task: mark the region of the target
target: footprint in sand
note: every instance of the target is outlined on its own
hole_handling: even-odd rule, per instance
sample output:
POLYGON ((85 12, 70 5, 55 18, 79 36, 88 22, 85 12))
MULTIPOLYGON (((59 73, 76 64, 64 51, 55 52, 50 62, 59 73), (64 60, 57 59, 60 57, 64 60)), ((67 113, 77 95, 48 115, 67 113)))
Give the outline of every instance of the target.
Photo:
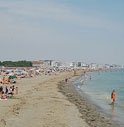
POLYGON ((4 127, 6 126, 6 121, 3 119, 0 120, 0 125, 2 125, 4 127))

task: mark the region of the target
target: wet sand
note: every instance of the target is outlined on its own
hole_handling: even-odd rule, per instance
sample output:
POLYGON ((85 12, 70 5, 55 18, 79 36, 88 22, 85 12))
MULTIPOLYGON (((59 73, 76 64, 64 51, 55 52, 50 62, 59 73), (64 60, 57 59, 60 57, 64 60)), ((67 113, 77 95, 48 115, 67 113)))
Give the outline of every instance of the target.
POLYGON ((87 124, 91 127, 113 127, 113 125, 111 121, 107 120, 107 118, 105 118, 105 116, 96 110, 96 107, 90 104, 89 103, 89 102, 78 93, 74 86, 70 84, 66 84, 63 82, 61 82, 58 86, 59 90, 60 88, 60 92, 62 92, 68 99, 71 103, 75 104, 75 105, 78 109, 81 114, 81 118, 85 120, 87 124))
POLYGON ((96 111, 95 107, 91 106, 88 102, 77 93, 74 87, 70 84, 72 80, 75 80, 82 73, 80 72, 78 76, 74 76, 73 72, 63 72, 61 73, 57 73, 57 75, 42 75, 31 78, 18 79, 16 84, 13 84, 19 88, 19 93, 14 95, 15 96, 11 99, 3 100, 0 101, 0 127, 36 127, 34 126, 43 127, 104 127, 110 127, 113 125, 109 121, 104 118, 100 113, 96 111), (69 83, 65 83, 64 80, 67 75, 71 78, 69 83))

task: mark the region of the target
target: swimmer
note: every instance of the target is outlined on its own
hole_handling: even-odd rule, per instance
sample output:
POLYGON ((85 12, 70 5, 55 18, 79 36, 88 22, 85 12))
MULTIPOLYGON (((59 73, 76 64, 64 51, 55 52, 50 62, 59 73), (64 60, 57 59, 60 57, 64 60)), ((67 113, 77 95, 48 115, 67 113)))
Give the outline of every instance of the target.
POLYGON ((116 93, 114 88, 111 94, 111 99, 113 100, 112 103, 114 105, 116 98, 116 93))

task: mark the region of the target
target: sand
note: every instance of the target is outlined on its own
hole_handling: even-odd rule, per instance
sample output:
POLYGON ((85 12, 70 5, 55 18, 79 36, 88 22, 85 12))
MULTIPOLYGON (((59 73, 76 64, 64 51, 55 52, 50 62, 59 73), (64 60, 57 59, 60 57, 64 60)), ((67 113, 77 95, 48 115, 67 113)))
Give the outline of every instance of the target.
POLYGON ((19 92, 16 96, 16 93, 12 99, 2 100, 0 100, 0 127, 53 127, 106 127, 111 127, 112 123, 106 119, 100 113, 96 111, 95 107, 91 106, 87 101, 78 94, 77 93, 75 89, 71 84, 71 81, 77 78, 79 76, 73 76, 73 72, 64 72, 60 73, 57 73, 57 75, 42 75, 31 78, 18 79, 16 84, 14 85, 19 88, 19 92), (67 75, 71 78, 69 83, 65 83, 64 80, 67 75))

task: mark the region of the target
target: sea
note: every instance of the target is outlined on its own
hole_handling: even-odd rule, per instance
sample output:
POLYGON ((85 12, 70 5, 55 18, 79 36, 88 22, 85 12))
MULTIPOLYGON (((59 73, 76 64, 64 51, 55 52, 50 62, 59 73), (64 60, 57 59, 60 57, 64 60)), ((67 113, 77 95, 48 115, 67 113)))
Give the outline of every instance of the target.
POLYGON ((97 109, 98 110, 105 115, 105 117, 111 121, 115 122, 117 125, 117 127, 124 127, 124 69, 115 69, 111 70, 105 70, 93 72, 89 72, 85 74, 85 75, 81 77, 72 84, 75 86, 82 96, 86 96, 84 97, 87 98, 91 104, 95 105, 97 109), (111 94, 111 93, 114 88, 116 91, 116 101, 113 107, 112 103, 111 94))

